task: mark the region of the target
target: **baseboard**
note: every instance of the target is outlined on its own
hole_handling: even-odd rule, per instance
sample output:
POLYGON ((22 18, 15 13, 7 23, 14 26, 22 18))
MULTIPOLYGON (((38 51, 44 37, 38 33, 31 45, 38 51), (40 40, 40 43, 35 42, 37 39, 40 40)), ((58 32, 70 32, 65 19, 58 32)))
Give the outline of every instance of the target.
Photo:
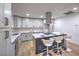
POLYGON ((79 45, 79 42, 77 42, 74 40, 72 40, 68 41, 77 45, 79 45))

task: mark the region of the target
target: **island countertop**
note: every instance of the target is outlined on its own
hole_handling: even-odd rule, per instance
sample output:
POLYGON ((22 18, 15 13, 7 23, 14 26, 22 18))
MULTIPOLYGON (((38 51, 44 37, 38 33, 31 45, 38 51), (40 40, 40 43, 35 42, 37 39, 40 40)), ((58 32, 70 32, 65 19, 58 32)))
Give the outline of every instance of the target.
POLYGON ((51 33, 36 33, 32 34, 35 39, 39 39, 52 37, 65 36, 66 34, 58 32, 53 32, 51 33))

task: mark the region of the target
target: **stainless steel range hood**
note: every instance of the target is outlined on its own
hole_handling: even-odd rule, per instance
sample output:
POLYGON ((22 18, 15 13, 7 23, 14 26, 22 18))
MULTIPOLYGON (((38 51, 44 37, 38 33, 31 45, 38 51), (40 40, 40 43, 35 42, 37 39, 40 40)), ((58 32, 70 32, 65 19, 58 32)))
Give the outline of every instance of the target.
POLYGON ((52 12, 46 12, 46 24, 50 24, 51 22, 52 12))
POLYGON ((50 26, 51 20, 52 12, 46 12, 46 24, 45 25, 46 33, 50 33, 50 26))

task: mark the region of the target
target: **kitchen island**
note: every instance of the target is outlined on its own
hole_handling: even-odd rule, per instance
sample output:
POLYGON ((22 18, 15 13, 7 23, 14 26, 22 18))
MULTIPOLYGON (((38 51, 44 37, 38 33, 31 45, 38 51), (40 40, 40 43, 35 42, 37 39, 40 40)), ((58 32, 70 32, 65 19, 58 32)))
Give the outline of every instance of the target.
MULTIPOLYGON (((33 37, 33 39, 29 41, 27 40, 26 41, 26 42, 30 42, 30 41, 33 42, 28 44, 30 44, 29 47, 30 48, 31 48, 30 50, 29 50, 30 52, 32 48, 33 51, 34 55, 36 55, 42 52, 46 51, 46 45, 45 47, 42 41, 42 39, 50 40, 48 39, 51 38, 52 38, 60 36, 66 36, 66 34, 56 32, 58 33, 55 32, 51 33, 35 32, 32 32, 34 33, 31 33, 33 37), (30 47, 31 45, 32 47, 30 47)), ((11 36, 15 38, 12 38, 11 43, 14 43, 15 41, 16 46, 17 46, 17 40, 19 42, 20 39, 19 38, 23 38, 24 34, 23 36, 22 33, 26 33, 26 34, 30 32, 21 32, 17 35, 11 36)), ((56 44, 55 40, 51 47, 48 48, 51 49, 55 48, 57 43, 56 44)), ((65 41, 65 40, 63 39, 62 43, 65 48, 66 48, 65 44, 66 46, 65 41)), ((16 51, 17 50, 19 49, 16 47, 16 51)), ((26 50, 28 49, 27 47, 26 50)), ((21 40, 22 41, 24 39, 21 40)), ((32 54, 31 52, 30 54, 32 54)), ((26 37, 27 37, 27 36, 26 35, 26 37)), ((24 41, 25 41, 26 40, 24 40, 24 41)))
MULTIPOLYGON (((35 33, 33 34, 34 40, 34 44, 35 48, 34 46, 35 50, 35 54, 38 54, 42 52, 46 51, 46 45, 45 47, 41 39, 44 39, 49 40, 49 38, 52 38, 60 36, 66 36, 66 34, 62 33, 58 33, 52 32, 54 33, 35 33)), ((57 43, 54 41, 54 44, 53 42, 51 47, 48 48, 51 49, 55 48, 57 43)), ((62 44, 64 48, 65 49, 66 49, 66 45, 65 42, 66 42, 64 38, 63 39, 62 44)), ((60 43, 60 45, 61 45, 61 44, 60 43)))

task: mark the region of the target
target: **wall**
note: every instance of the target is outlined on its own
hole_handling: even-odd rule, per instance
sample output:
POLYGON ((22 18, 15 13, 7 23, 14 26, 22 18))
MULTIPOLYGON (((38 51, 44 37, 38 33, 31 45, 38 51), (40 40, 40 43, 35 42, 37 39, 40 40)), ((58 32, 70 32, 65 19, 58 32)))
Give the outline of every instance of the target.
POLYGON ((54 31, 58 32, 62 32, 66 33, 70 35, 72 35, 72 40, 74 40, 77 44, 79 41, 79 13, 76 13, 69 15, 56 19, 55 18, 54 25, 54 31))

